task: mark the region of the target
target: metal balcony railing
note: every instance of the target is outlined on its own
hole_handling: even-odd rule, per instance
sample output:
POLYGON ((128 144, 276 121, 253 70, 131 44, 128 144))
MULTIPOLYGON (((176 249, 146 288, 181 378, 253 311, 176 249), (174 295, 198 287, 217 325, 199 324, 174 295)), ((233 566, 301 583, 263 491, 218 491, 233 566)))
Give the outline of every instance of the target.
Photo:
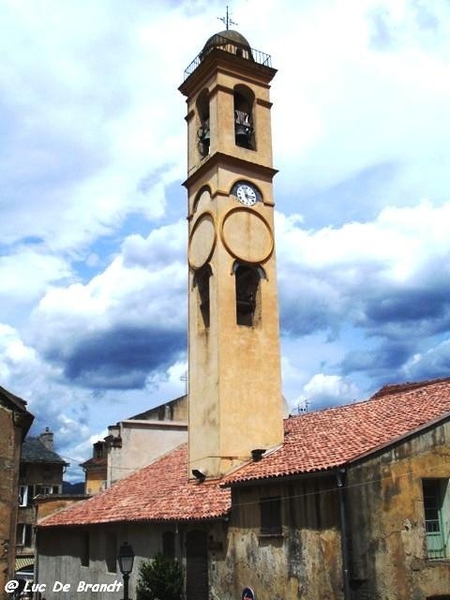
POLYGON ((203 50, 199 53, 184 71, 184 79, 187 79, 197 68, 209 53, 216 49, 233 54, 264 66, 271 67, 271 56, 261 51, 251 48, 245 44, 241 44, 226 37, 216 34, 210 44, 207 44, 203 50))

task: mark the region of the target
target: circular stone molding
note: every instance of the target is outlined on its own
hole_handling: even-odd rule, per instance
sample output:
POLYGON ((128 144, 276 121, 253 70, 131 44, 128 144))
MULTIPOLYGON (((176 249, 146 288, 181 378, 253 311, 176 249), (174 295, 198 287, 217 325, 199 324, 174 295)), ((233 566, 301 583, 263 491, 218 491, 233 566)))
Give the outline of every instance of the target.
POLYGON ((221 237, 225 247, 232 256, 243 261, 251 263, 259 263, 263 262, 269 258, 273 251, 274 245, 274 240, 270 225, 267 222, 260 214, 246 208, 240 207, 231 210, 225 217, 222 224, 221 233, 221 237))
POLYGON ((194 269, 199 269, 210 260, 216 243, 216 234, 214 222, 212 215, 209 213, 203 213, 195 223, 189 238, 188 255, 189 264, 194 269))

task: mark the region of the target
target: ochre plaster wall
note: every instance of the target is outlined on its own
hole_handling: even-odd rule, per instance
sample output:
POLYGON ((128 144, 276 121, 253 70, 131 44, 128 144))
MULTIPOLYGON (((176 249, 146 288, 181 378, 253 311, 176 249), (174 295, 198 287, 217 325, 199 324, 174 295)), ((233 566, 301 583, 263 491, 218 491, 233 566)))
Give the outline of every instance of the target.
POLYGON ((422 485, 422 478, 450 478, 450 424, 445 424, 408 440, 351 470, 348 477, 348 519, 351 536, 350 542, 351 560, 350 576, 354 581, 354 600, 369 598, 386 599, 424 600, 430 596, 448 594, 450 589, 450 560, 434 561, 427 560, 426 555, 422 485))
MULTIPOLYGON (((323 479, 239 489, 234 492, 232 514, 222 550, 210 551, 210 582, 213 596, 226 600, 239 598, 243 588, 247 586, 251 587, 259 600, 283 600, 300 598, 304 600, 342 600, 342 566, 340 556, 340 540, 337 493, 334 478, 323 479), (265 497, 282 495, 281 509, 283 526, 281 535, 261 535, 260 498, 265 497)), ((220 532, 211 535, 219 540, 220 532)))

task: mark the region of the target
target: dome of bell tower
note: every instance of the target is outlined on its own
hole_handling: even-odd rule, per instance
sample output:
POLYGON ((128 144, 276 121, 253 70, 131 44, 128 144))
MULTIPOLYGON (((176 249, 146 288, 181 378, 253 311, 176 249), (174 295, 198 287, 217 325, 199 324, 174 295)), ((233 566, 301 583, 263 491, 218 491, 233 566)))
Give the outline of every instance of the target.
POLYGON ((236 44, 250 51, 250 45, 244 36, 235 30, 228 29, 217 33, 211 36, 204 45, 203 52, 205 52, 215 47, 221 47, 226 45, 231 42, 232 44, 236 44))

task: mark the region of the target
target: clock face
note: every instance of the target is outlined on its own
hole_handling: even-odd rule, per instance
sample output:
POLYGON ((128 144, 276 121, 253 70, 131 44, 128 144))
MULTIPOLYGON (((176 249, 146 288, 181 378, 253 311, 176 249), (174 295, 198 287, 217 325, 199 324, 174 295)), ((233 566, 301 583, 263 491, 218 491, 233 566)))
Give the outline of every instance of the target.
POLYGON ((246 206, 253 206, 257 202, 258 198, 257 192, 251 185, 242 183, 236 187, 236 196, 241 203, 246 206))

